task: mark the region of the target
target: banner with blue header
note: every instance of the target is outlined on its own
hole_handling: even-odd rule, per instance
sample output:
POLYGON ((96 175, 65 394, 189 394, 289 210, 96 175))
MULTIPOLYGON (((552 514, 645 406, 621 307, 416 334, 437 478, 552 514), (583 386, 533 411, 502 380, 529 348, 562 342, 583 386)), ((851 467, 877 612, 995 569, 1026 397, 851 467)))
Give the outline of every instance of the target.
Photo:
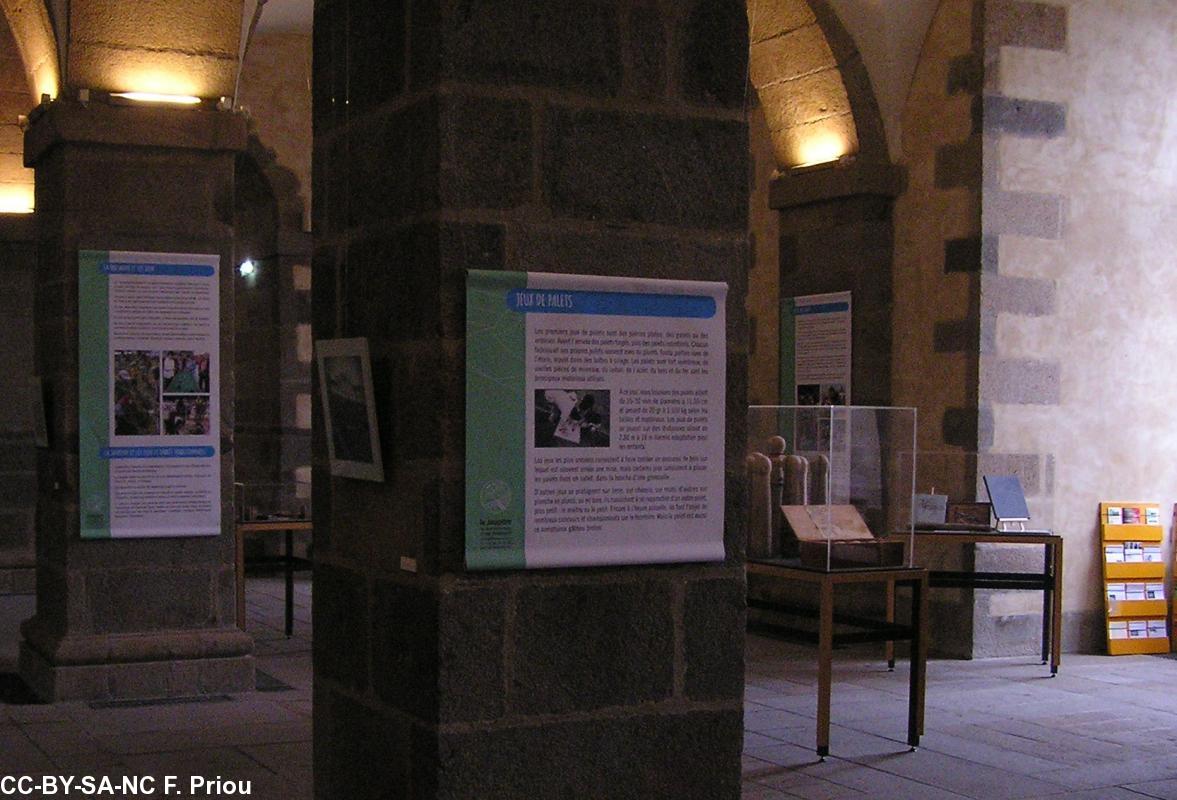
POLYGON ((473 570, 723 560, 726 335, 725 320, 726 283, 471 270, 468 274, 466 366, 466 565, 473 570))
POLYGON ((79 252, 79 462, 80 526, 83 538, 210 536, 221 534, 220 382, 219 261, 218 255, 89 251, 79 252))

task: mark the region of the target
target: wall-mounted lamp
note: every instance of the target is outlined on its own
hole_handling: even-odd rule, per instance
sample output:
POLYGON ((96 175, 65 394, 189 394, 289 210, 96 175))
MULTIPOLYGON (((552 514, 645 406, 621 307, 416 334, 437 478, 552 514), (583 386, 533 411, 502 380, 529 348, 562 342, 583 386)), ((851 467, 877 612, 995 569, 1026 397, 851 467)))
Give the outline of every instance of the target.
POLYGON ((110 94, 114 98, 119 98, 135 102, 157 104, 182 105, 196 105, 201 103, 201 98, 191 95, 168 94, 149 92, 118 92, 110 94))
POLYGON ((0 185, 0 213, 9 214, 30 214, 34 212, 34 185, 22 185, 12 184, 10 185, 0 185))
POLYGON ((799 163, 794 165, 793 169, 803 169, 837 162, 847 156, 850 146, 844 137, 833 131, 826 131, 812 135, 801 141, 798 150, 799 163))
POLYGON ((251 259, 245 259, 237 268, 239 274, 242 278, 251 279, 256 276, 258 269, 256 262, 251 259))

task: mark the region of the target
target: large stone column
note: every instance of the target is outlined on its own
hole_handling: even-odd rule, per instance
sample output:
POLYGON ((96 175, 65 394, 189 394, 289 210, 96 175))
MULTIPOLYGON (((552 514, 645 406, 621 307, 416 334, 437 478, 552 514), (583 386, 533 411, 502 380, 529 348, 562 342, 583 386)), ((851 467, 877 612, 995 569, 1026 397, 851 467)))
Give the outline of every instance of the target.
POLYGON ((747 27, 741 3, 706 0, 673 3, 421 2, 380 6, 331 0, 315 3, 315 240, 313 319, 315 339, 366 336, 370 343, 386 474, 383 484, 330 477, 320 408, 315 416, 315 780, 319 798, 738 798, 740 791, 744 623, 742 454, 745 420, 748 149, 744 106, 747 27), (476 573, 463 568, 465 274, 468 267, 728 281, 727 560, 712 564, 476 573))
POLYGON ((54 700, 180 695, 241 690, 252 686, 251 639, 234 626, 232 407, 234 398, 233 362, 232 217, 234 155, 245 143, 245 125, 237 115, 208 109, 179 109, 58 100, 35 113, 25 141, 25 162, 36 169, 38 264, 36 295, 36 365, 47 386, 51 450, 43 451, 39 463, 37 554, 37 614, 23 626, 20 673, 39 695, 54 700), (121 540, 81 540, 79 530, 78 463, 78 249, 216 253, 221 255, 222 471, 223 530, 219 537, 121 540))

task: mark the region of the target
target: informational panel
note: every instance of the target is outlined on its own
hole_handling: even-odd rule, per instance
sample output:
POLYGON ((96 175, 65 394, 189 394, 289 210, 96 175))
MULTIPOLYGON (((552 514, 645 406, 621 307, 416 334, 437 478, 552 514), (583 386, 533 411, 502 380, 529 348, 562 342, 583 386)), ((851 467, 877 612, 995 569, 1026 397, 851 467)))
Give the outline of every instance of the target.
POLYGON ((470 569, 487 569, 723 560, 725 392, 726 388, 725 283, 506 272, 470 271, 467 294, 466 563, 470 569))
POLYGON ((79 252, 79 462, 81 529, 84 538, 209 536, 221 533, 219 366, 219 259, 218 255, 83 251, 79 252))
POLYGON ((801 405, 850 405, 851 371, 852 313, 850 292, 791 297, 782 302, 781 325, 781 390, 783 402, 801 405))

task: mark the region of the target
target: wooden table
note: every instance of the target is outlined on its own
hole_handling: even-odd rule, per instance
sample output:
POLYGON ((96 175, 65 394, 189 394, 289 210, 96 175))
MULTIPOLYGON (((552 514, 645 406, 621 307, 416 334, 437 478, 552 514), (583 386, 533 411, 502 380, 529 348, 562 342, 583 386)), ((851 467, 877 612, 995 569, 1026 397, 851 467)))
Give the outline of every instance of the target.
POLYGON ((1057 674, 1061 660, 1063 541, 1061 536, 1051 533, 976 531, 916 530, 916 561, 920 555, 920 544, 924 542, 951 542, 961 544, 1008 544, 1041 546, 1044 551, 1042 572, 929 571, 929 585, 934 588, 1009 589, 1041 591, 1043 595, 1043 608, 1041 654, 1043 665, 1049 662, 1051 677, 1057 674))
POLYGON ((293 574, 295 567, 309 567, 309 562, 293 556, 293 534, 297 531, 312 531, 312 521, 304 519, 268 519, 237 522, 236 529, 236 619, 238 628, 245 629, 245 599, 244 576, 245 569, 244 546, 244 537, 249 534, 267 534, 284 533, 284 549, 282 555, 275 560, 283 566, 285 577, 285 636, 290 637, 293 632, 293 574))
MULTIPOLYGON (((771 627, 783 633, 818 645, 818 689, 816 751, 822 759, 829 754, 829 736, 833 649, 835 644, 911 640, 911 670, 909 686, 908 743, 914 750, 923 732, 926 677, 928 571, 913 567, 886 567, 827 571, 798 565, 795 561, 777 560, 748 561, 746 568, 748 575, 759 575, 775 580, 813 585, 818 589, 817 631, 773 622, 771 627), (911 590, 911 620, 909 625, 895 624, 893 619, 881 620, 836 613, 834 607, 838 586, 880 583, 894 597, 893 586, 908 586, 911 590), (835 624, 855 629, 847 632, 835 632, 835 624)), ((765 609, 790 616, 814 618, 814 609, 803 609, 763 600, 749 599, 749 607, 765 609)))

